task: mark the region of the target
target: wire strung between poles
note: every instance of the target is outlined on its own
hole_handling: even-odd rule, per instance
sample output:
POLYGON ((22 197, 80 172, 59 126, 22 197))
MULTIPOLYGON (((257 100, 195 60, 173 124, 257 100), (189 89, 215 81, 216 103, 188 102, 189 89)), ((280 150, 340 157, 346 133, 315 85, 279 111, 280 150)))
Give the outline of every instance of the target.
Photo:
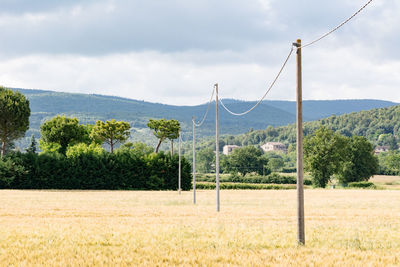
POLYGON ((187 140, 184 140, 183 136, 187 135, 186 134, 185 132, 185 134, 182 132, 181 132, 179 137, 182 143, 183 142, 190 140, 188 138, 184 138, 187 140))
POLYGON ((196 127, 200 127, 204 122, 206 118, 210 108, 213 98, 215 90, 215 88, 214 86, 210 100, 208 104, 207 110, 206 111, 203 117, 203 118, 200 123, 197 124, 194 120, 193 122, 196 127))
MULTIPOLYGON (((275 84, 280 75, 287 63, 294 49, 293 46, 292 46, 288 56, 287 57, 283 65, 277 75, 268 89, 264 95, 253 107, 246 111, 241 113, 237 113, 233 112, 226 107, 220 97, 219 101, 224 109, 231 114, 237 116, 241 116, 246 114, 250 112, 254 109, 261 103, 272 88, 275 84)), ((370 0, 358 10, 351 16, 343 22, 334 28, 330 31, 316 39, 300 47, 296 47, 296 49, 304 48, 305 47, 310 46, 321 40, 336 31, 347 23, 351 20, 356 16, 372 2, 374 0, 370 0)), ((207 111, 208 113, 208 108, 207 111)))
POLYGON ((323 39, 337 30, 343 26, 356 16, 372 2, 374 0, 369 0, 368 2, 357 11, 351 16, 340 24, 334 28, 330 31, 326 33, 318 38, 298 48, 304 48, 308 46, 310 46, 323 39))
POLYGON ((294 48, 295 47, 291 46, 291 49, 283 64, 275 78, 263 96, 253 107, 246 111, 241 113, 237 113, 233 112, 226 107, 220 97, 219 101, 224 109, 231 114, 237 116, 241 116, 246 114, 250 112, 254 109, 260 104, 262 103, 262 102, 273 87, 280 76, 288 61, 294 50, 294 48))

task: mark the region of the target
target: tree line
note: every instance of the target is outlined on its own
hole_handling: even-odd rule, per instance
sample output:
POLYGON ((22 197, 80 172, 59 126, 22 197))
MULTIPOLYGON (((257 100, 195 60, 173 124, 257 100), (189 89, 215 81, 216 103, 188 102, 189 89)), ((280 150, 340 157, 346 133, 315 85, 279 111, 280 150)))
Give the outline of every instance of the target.
MULTIPOLYGON (((372 174, 384 171, 389 174, 397 167, 395 162, 400 159, 398 153, 394 151, 387 157, 380 156, 379 161, 384 167, 378 167, 378 161, 373 154, 373 145, 364 137, 357 136, 333 126, 350 121, 356 125, 360 123, 353 118, 357 115, 351 114, 338 117, 334 116, 320 121, 306 124, 304 130, 306 136, 304 146, 304 150, 306 162, 305 167, 312 174, 314 185, 324 187, 333 175, 342 183, 364 180, 368 180, 372 174)), ((93 125, 89 124, 83 125, 79 123, 78 119, 58 115, 53 118, 44 122, 41 126, 41 137, 39 141, 39 146, 43 153, 54 154, 56 158, 65 158, 70 161, 88 154, 102 162, 105 152, 102 145, 107 144, 110 149, 110 154, 114 154, 115 145, 122 144, 121 150, 146 151, 143 156, 150 154, 152 149, 140 143, 126 143, 130 135, 130 126, 128 122, 114 120, 106 121, 98 121, 93 125)), ((296 158, 294 143, 289 143, 288 154, 270 153, 263 154, 258 146, 252 143, 260 144, 267 140, 275 141, 290 140, 294 138, 291 134, 293 126, 273 128, 269 127, 263 131, 253 131, 241 136, 225 136, 221 142, 219 150, 226 144, 248 145, 234 151, 230 156, 221 156, 221 172, 244 175, 254 172, 264 176, 274 171, 283 172, 295 171, 295 162, 296 158)), ((24 135, 29 126, 29 101, 21 94, 0 86, 1 115, 0 122, 0 140, 2 144, 1 154, 2 158, 12 145, 12 141, 24 135)), ((171 158, 173 154, 173 141, 180 136, 180 123, 175 120, 158 120, 150 119, 147 125, 159 140, 154 150, 157 154, 162 141, 171 140, 171 158)), ((200 172, 211 172, 214 167, 215 158, 214 143, 206 140, 200 143, 200 149, 198 153, 198 167, 200 172)), ((397 135, 392 137, 384 131, 375 139, 382 144, 392 143, 392 150, 397 144, 397 135)), ((360 115, 361 123, 383 127, 372 119, 366 119, 365 112, 360 115)), ((383 114, 390 114, 391 119, 397 119, 396 106, 379 112, 383 114)), ((27 149, 28 154, 36 154, 36 140, 32 137, 31 144, 27 149)), ((392 122, 394 132, 398 131, 397 122, 392 122)), ((185 149, 190 160, 190 150, 185 149)))
MULTIPOLYGON (((24 95, 0 86, 0 140, 2 144, 0 166, 0 188, 39 189, 152 189, 160 190, 178 188, 178 156, 171 153, 158 152, 160 144, 167 139, 172 142, 178 137, 180 129, 179 121, 173 120, 150 120, 148 126, 159 140, 155 150, 142 143, 126 143, 130 135, 130 126, 128 122, 114 120, 106 121, 97 121, 95 125, 81 125, 77 119, 58 115, 44 122, 41 126, 41 137, 39 141, 39 148, 43 151, 38 154, 36 149, 37 143, 33 135, 30 146, 26 149, 26 153, 17 152, 6 153, 12 146, 14 140, 23 137, 29 126, 29 119, 30 113, 29 102, 24 95), (106 152, 102 145, 109 145, 110 151, 106 152), (121 148, 115 149, 116 144, 122 144, 121 148)), ((191 167, 184 157, 182 163, 182 189, 187 191, 191 186, 191 167)))
MULTIPOLYGON (((319 128, 325 127, 331 130, 336 134, 352 139, 359 138, 356 136, 361 136, 370 142, 372 147, 385 146, 390 151, 378 154, 378 167, 375 174, 399 175, 400 171, 400 153, 399 149, 400 137, 400 106, 394 106, 392 107, 384 108, 347 114, 339 116, 334 115, 317 121, 305 122, 303 130, 305 137, 314 135, 319 128)), ((268 152, 267 155, 271 154, 275 159, 271 160, 277 164, 267 163, 272 165, 279 166, 278 170, 285 172, 290 171, 295 172, 296 160, 296 126, 293 124, 291 125, 276 127, 269 126, 263 130, 254 130, 250 129, 247 133, 239 135, 224 135, 220 137, 219 148, 221 152, 224 145, 253 146, 258 147, 267 142, 282 142, 288 147, 288 154, 272 153, 268 152)), ((207 164, 205 164, 210 157, 209 151, 215 150, 215 141, 212 137, 200 139, 196 142, 198 149, 198 161, 199 171, 204 171, 207 164), (208 153, 209 156, 203 156, 208 153)), ((190 144, 185 144, 184 148, 185 156, 190 158, 191 150, 190 144)), ((340 175, 336 173, 335 176, 340 175)))
MULTIPOLYGON (((375 146, 389 146, 393 151, 397 149, 400 142, 400 105, 390 107, 357 112, 338 116, 334 115, 317 121, 305 122, 303 126, 303 132, 305 136, 310 135, 323 126, 327 127, 335 132, 348 137, 355 136, 363 136, 375 146)), ((269 126, 263 130, 254 130, 250 129, 247 133, 239 135, 227 135, 221 138, 221 146, 228 144, 233 144, 242 146, 249 145, 261 145, 267 142, 282 142, 288 146, 296 143, 296 124, 289 124, 291 125, 275 127, 269 126)))
MULTIPOLYGON (((372 145, 365 137, 357 136, 348 137, 335 132, 327 127, 321 127, 312 134, 307 136, 304 141, 304 152, 305 170, 311 174, 312 178, 312 184, 316 187, 325 187, 330 180, 334 177, 342 184, 346 185, 352 182, 368 181, 370 177, 379 172, 378 159, 374 154, 374 150, 372 145)), ((221 173, 229 173, 233 176, 240 174, 244 178, 247 174, 254 173, 265 176, 273 172, 296 172, 295 166, 296 156, 295 151, 289 151, 288 155, 282 153, 272 152, 263 153, 259 146, 245 146, 234 150, 230 155, 221 155, 220 166, 221 173), (291 163, 291 167, 286 167, 291 163)), ((206 173, 214 171, 215 154, 213 150, 208 148, 204 148, 198 151, 197 161, 198 171, 206 173)))

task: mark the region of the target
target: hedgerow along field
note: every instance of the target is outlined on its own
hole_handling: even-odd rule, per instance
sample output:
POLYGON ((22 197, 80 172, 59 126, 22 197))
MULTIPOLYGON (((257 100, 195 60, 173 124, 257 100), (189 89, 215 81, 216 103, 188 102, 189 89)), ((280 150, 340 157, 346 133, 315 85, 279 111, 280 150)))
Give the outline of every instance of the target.
POLYGON ((296 190, 221 190, 221 213, 215 212, 215 190, 197 191, 197 205, 192 205, 192 192, 186 191, 180 195, 174 191, 70 191, 4 190, 0 192, 0 265, 7 266, 93 266, 117 265, 162 266, 187 265, 214 266, 322 266, 345 265, 400 266, 400 196, 398 190, 353 190, 311 189, 305 191, 306 246, 298 246, 296 242, 296 190))

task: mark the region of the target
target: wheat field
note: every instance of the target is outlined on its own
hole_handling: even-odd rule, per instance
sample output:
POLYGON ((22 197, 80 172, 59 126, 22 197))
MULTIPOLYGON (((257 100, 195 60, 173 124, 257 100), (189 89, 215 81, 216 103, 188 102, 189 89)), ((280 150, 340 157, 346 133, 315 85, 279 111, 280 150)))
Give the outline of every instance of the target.
POLYGON ((192 266, 362 266, 400 266, 400 190, 317 190, 305 190, 306 246, 298 246, 296 242, 296 190, 275 191, 271 190, 257 191, 221 191, 221 212, 217 214, 215 206, 215 191, 197 191, 197 205, 192 205, 192 192, 182 192, 181 196, 177 192, 107 191, 72 191, 0 190, 0 266, 174 266, 179 265, 192 266))

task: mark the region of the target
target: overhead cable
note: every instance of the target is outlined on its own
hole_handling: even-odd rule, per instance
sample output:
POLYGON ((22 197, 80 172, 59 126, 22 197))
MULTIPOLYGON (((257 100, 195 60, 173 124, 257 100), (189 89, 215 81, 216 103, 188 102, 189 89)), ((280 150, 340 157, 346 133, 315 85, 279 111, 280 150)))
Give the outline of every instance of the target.
POLYGON ((231 114, 237 116, 241 116, 246 114, 250 112, 254 109, 260 104, 262 103, 262 102, 275 84, 286 65, 294 49, 293 46, 292 46, 290 51, 283 64, 275 78, 263 96, 255 105, 248 110, 244 112, 240 113, 237 113, 233 112, 226 107, 220 97, 219 101, 224 109, 231 114))
POLYGON ((328 32, 324 34, 318 38, 300 47, 301 48, 303 48, 312 45, 317 42, 321 40, 334 32, 343 26, 356 16, 372 2, 374 0, 369 0, 368 2, 357 11, 351 16, 340 24, 328 32))
POLYGON ((212 102, 215 90, 215 88, 213 88, 212 94, 209 102, 208 105, 207 109, 203 117, 203 118, 200 123, 196 123, 193 119, 193 122, 196 127, 200 127, 204 122, 207 116, 208 112, 210 108, 210 106, 212 102))
MULTIPOLYGON (((180 132, 179 139, 180 137, 181 142, 184 142, 185 141, 183 137, 184 136, 183 132, 180 132)), ((187 142, 188 139, 185 138, 187 142)))

